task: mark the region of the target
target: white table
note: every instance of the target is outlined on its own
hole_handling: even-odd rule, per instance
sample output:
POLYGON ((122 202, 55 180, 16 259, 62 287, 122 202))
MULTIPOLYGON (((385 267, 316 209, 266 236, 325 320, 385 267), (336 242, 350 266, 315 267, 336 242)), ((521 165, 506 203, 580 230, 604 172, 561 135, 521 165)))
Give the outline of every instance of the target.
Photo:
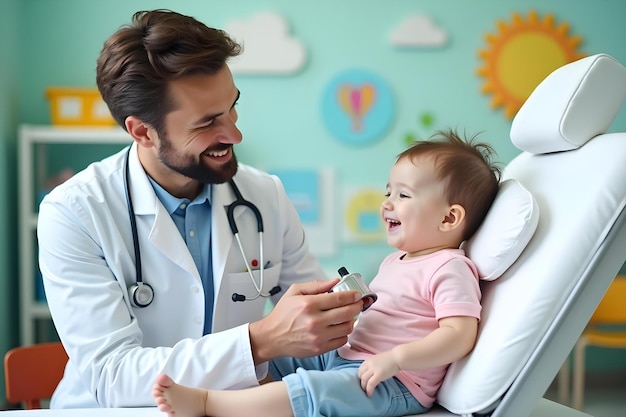
MULTIPOLYGON (((165 417, 166 415, 154 407, 148 408, 114 408, 88 409, 22 410, 16 410, 0 412, 0 417, 108 417, 165 417)), ((546 399, 541 399, 530 417, 591 417, 590 415, 577 411, 546 399)), ((422 416, 427 417, 451 417, 456 416, 444 410, 440 408, 432 410, 422 416)))
POLYGON ((13 410, 0 412, 0 416, 5 417, 91 417, 166 417, 166 414, 161 412, 155 407, 147 408, 101 408, 79 409, 57 409, 27 410, 13 410))

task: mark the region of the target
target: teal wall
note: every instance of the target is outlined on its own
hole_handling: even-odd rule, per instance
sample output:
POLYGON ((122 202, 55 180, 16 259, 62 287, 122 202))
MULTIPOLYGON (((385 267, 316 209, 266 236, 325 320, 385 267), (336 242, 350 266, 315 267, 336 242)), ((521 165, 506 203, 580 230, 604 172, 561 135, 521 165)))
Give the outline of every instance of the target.
MULTIPOLYGON (((19 14, 19 0, 0 0, 0 355, 4 355, 6 351, 16 345, 18 324, 16 315, 17 307, 16 297, 17 285, 16 259, 17 255, 16 232, 16 203, 17 198, 16 187, 16 128, 19 121, 18 114, 18 75, 19 43, 10 41, 18 38, 18 27, 19 23, 16 18, 19 14)), ((0 378, 0 405, 5 396, 4 373, 0 378)))
MULTIPOLYGON (((80 0, 0 0, 1 75, 0 80, 0 155, 3 174, 0 179, 0 310, 0 351, 17 342, 15 317, 16 237, 14 204, 16 200, 15 133, 19 123, 48 124, 50 119, 44 91, 47 86, 95 86, 95 59, 105 39, 137 10, 164 7, 195 16, 211 26, 223 27, 233 18, 247 18, 264 11, 275 11, 286 18, 294 35, 305 44, 309 61, 301 73, 284 77, 235 76, 242 95, 238 109, 245 140, 237 150, 241 160, 266 169, 301 167, 334 167, 338 185, 338 200, 343 186, 370 185, 383 190, 393 158, 404 146, 403 137, 408 131, 426 137, 436 129, 453 127, 473 133, 483 132, 481 137, 495 147, 502 162, 506 163, 518 153, 509 140, 510 120, 499 110, 492 110, 489 105, 492 97, 478 92, 485 80, 475 75, 481 63, 476 51, 486 48, 485 34, 497 32, 496 21, 502 20, 510 24, 514 10, 525 16, 534 9, 542 16, 553 12, 557 24, 569 23, 569 35, 582 37, 583 42, 578 49, 584 54, 607 53, 626 64, 626 24, 626 3, 622 0, 581 0, 576 2, 559 0, 442 0, 432 1, 396 0, 389 2, 374 0, 309 1, 277 0, 235 0, 228 2, 189 0, 182 2, 151 0, 111 0, 95 2, 80 0), (324 128, 320 113, 320 99, 324 88, 332 77, 340 71, 357 68, 372 71, 386 80, 393 92, 396 110, 392 125, 381 140, 363 147, 341 144, 324 128), (448 32, 450 42, 443 48, 400 50, 390 47, 386 35, 408 14, 426 14, 448 32), (434 125, 426 127, 418 123, 418 116, 425 112, 434 115, 434 125)), ((390 250, 383 241, 367 244, 342 242, 338 233, 339 247, 336 255, 320 259, 329 272, 342 264, 370 278, 375 274, 379 262, 390 250)), ((626 108, 622 108, 611 131, 626 131, 626 108)), ((590 367, 611 367, 599 357, 589 359, 590 367)))
MULTIPOLYGON (((233 18, 248 18, 262 11, 276 11, 287 19, 295 36, 305 44, 310 59, 301 73, 284 77, 235 76, 242 95, 238 108, 244 141, 237 150, 241 160, 266 169, 330 166, 335 169, 339 197, 343 187, 369 185, 383 191, 392 159, 404 146, 402 139, 408 131, 427 137, 437 128, 458 127, 471 133, 483 132, 482 137, 493 144, 504 163, 517 154, 508 137, 510 123, 501 110, 492 110, 489 105, 492 97, 478 93, 485 80, 474 74, 481 63, 476 51, 486 48, 485 34, 496 32, 496 20, 511 21, 511 12, 516 11, 526 15, 531 8, 543 15, 554 12, 557 24, 568 22, 570 36, 581 36, 584 41, 579 50, 586 54, 605 52, 626 63, 626 52, 622 40, 626 31, 623 21, 626 4, 619 0, 564 2, 560 0, 527 0, 522 2, 442 0, 427 2, 404 0, 383 3, 372 0, 297 2, 290 0, 255 0, 214 3, 200 0, 181 2, 145 0, 111 0, 104 2, 87 2, 80 0, 31 0, 20 3, 21 52, 20 57, 20 120, 29 123, 49 123, 48 107, 43 91, 48 86, 95 86, 95 61, 105 39, 118 27, 128 22, 133 12, 145 8, 176 7, 178 11, 195 16, 212 26, 223 27, 233 18), (330 79, 341 70, 363 68, 376 73, 387 81, 394 95, 397 110, 391 127, 382 140, 363 147, 341 144, 326 130, 320 114, 322 92, 330 79), (427 15, 448 32, 450 42, 443 48, 396 50, 388 44, 387 35, 404 17, 414 13, 427 15), (434 115, 434 125, 426 128, 418 124, 418 116, 425 112, 434 115)), ((367 245, 341 242, 337 255, 321 260, 331 272, 343 263, 367 277, 373 276, 381 259, 389 250, 384 242, 367 245)), ((626 109, 614 124, 613 129, 626 130, 626 109)))

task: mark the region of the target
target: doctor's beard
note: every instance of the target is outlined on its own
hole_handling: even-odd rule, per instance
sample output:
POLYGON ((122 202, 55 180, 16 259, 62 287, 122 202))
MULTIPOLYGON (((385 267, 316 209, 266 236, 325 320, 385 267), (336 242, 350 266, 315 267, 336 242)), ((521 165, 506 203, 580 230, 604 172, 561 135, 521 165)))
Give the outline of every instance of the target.
POLYGON ((161 138, 161 145, 158 151, 159 160, 166 166, 176 172, 205 184, 221 184, 231 179, 237 171, 238 164, 234 149, 231 145, 222 146, 218 148, 205 150, 205 153, 212 150, 223 150, 230 146, 231 158, 225 163, 216 168, 212 168, 203 163, 201 155, 197 161, 191 156, 177 155, 167 137, 164 134, 161 138))

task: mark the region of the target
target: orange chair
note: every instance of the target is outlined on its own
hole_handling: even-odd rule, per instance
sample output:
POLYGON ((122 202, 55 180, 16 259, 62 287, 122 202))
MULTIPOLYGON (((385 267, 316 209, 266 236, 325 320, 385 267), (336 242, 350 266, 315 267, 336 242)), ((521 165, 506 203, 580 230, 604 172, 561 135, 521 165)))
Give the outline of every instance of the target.
POLYGON ((626 276, 622 275, 615 278, 592 316, 588 325, 574 347, 572 404, 577 410, 582 410, 583 406, 585 369, 585 350, 587 346, 595 346, 607 348, 626 348, 626 276))
POLYGON ((59 342, 41 343, 33 345, 13 348, 6 353, 4 359, 6 394, 7 400, 12 404, 24 403, 26 409, 41 409, 41 400, 50 398, 62 377, 68 357, 60 341, 59 342))

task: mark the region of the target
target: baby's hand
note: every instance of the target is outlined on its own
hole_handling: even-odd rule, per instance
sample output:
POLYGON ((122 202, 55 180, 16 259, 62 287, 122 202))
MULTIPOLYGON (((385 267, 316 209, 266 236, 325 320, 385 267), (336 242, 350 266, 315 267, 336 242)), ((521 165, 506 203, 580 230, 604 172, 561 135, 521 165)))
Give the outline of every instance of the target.
POLYGON ((400 369, 395 360, 391 351, 387 351, 376 355, 364 361, 357 372, 360 379, 362 389, 371 397, 377 385, 381 382, 394 376, 400 369))

